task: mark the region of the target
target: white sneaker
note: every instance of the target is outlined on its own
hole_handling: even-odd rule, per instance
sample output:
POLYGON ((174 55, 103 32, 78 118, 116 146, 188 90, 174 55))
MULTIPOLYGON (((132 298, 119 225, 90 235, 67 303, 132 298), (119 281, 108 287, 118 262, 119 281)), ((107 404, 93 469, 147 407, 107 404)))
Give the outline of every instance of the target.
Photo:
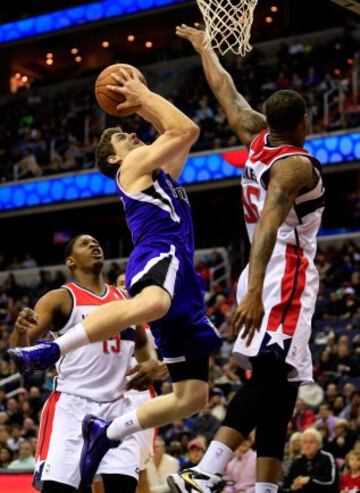
POLYGON ((192 468, 190 469, 185 469, 181 472, 172 474, 167 478, 167 482, 170 488, 172 493, 214 493, 221 492, 227 482, 223 480, 221 476, 210 474, 192 468))

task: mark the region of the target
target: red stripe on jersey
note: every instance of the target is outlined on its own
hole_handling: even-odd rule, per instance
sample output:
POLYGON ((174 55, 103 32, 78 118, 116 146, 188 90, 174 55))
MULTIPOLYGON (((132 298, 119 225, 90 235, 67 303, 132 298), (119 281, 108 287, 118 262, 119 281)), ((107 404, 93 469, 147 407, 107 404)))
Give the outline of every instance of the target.
POLYGON ((303 256, 303 252, 301 249, 301 254, 298 262, 297 271, 297 277, 295 289, 291 303, 285 317, 283 324, 283 333, 292 337, 298 322, 301 308, 301 296, 304 290, 305 285, 306 281, 306 271, 309 261, 303 256))
MULTIPOLYGON (((155 446, 156 440, 158 436, 159 432, 159 428, 157 427, 153 429, 153 437, 152 448, 152 452, 151 450, 152 456, 155 452, 155 446)), ((149 388, 149 392, 151 400, 152 399, 157 397, 157 394, 154 387, 152 385, 149 388)))
POLYGON ((269 316, 267 331, 276 331, 281 323, 283 326, 283 333, 290 336, 294 334, 300 313, 301 307, 300 299, 305 286, 306 276, 306 269, 309 262, 303 255, 303 251, 300 247, 296 247, 292 245, 287 245, 285 259, 285 269, 281 284, 281 299, 279 303, 273 306, 269 316))
POLYGON ((104 295, 99 296, 84 288, 80 286, 75 283, 68 283, 63 286, 70 290, 74 297, 77 306, 96 305, 102 305, 109 302, 121 300, 126 298, 124 294, 114 286, 106 284, 104 285, 105 289, 104 295))
POLYGON ((276 160, 286 156, 297 155, 301 154, 302 155, 310 157, 309 152, 305 149, 290 145, 283 145, 275 147, 267 146, 267 137, 269 134, 269 130, 265 130, 255 137, 250 146, 249 159, 251 163, 255 163, 260 162, 267 166, 276 160))
POLYGON ((61 393, 57 391, 53 391, 47 400, 45 404, 41 415, 40 428, 35 456, 35 461, 39 460, 42 461, 46 460, 49 447, 55 413, 56 405, 60 397, 61 393))

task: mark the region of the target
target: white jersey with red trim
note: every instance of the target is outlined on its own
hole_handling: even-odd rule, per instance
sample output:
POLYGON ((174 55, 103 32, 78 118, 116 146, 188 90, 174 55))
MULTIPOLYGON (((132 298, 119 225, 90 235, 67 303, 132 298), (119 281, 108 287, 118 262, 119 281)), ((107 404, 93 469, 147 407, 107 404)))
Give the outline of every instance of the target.
MULTIPOLYGON (((290 381, 312 382, 312 363, 310 350, 308 344, 311 332, 311 325, 318 289, 318 273, 313 261, 317 248, 316 237, 320 225, 324 204, 324 189, 320 172, 320 164, 304 149, 286 145, 271 147, 268 140, 269 131, 265 130, 252 141, 242 180, 244 214, 250 241, 252 241, 256 226, 265 203, 270 169, 275 162, 286 157, 301 155, 309 158, 313 164, 314 174, 317 178, 313 190, 302 193, 296 198, 294 206, 279 229, 274 250, 266 270, 262 296, 264 315, 261 326, 255 334, 249 347, 239 334, 234 346, 234 353, 239 359, 240 365, 246 369, 251 369, 251 358, 267 352, 275 352, 292 368, 288 376, 290 381)), ((247 292, 248 286, 249 265, 242 272, 238 283, 237 297, 239 304, 247 292)))
POLYGON ((304 156, 309 158, 313 164, 314 173, 317 177, 317 182, 313 190, 299 194, 292 209, 278 231, 277 242, 287 245, 299 246, 314 258, 317 246, 316 238, 321 222, 322 214, 325 202, 324 189, 320 171, 320 163, 304 149, 289 145, 283 145, 272 147, 269 142, 269 131, 265 130, 255 137, 250 145, 249 154, 243 173, 242 184, 244 215, 250 242, 252 241, 256 226, 265 202, 270 168, 278 160, 293 156, 304 156))
MULTIPOLYGON (((126 385, 126 373, 130 367, 134 349, 134 338, 135 332, 134 328, 130 327, 119 334, 107 340, 93 343, 75 350, 60 358, 56 366, 58 375, 56 379, 56 390, 90 399, 99 402, 107 402, 117 400, 124 394, 126 385)), ((109 302, 127 298, 117 287, 106 284, 104 294, 99 296, 73 282, 65 284, 62 288, 67 290, 71 296, 73 305, 68 322, 60 331, 52 334, 54 338, 62 335, 79 323, 90 313, 100 306, 109 302)))

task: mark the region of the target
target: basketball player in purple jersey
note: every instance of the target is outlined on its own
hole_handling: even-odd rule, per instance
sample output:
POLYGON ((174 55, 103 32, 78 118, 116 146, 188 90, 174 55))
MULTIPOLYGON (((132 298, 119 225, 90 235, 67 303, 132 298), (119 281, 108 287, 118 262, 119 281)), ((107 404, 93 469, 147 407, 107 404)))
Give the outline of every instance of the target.
MULTIPOLYGON (((123 203, 127 222, 132 234, 134 246, 126 271, 127 289, 133 299, 108 303, 90 314, 85 320, 55 342, 39 344, 30 348, 15 348, 9 352, 23 372, 47 368, 55 363, 59 357, 84 345, 110 337, 130 325, 150 321, 151 329, 161 354, 168 366, 173 385, 173 393, 148 401, 132 412, 127 413, 109 423, 93 416, 84 419, 84 445, 81 465, 82 477, 86 484, 90 484, 102 458, 111 447, 116 446, 128 435, 149 428, 158 427, 200 411, 206 404, 208 396, 208 355, 220 348, 221 338, 205 314, 201 279, 193 266, 194 242, 191 210, 185 190, 176 181, 181 173, 189 151, 199 134, 199 128, 177 108, 160 96, 152 92, 135 76, 122 71, 120 75, 113 74, 114 85, 109 87, 116 93, 122 93, 127 99, 118 108, 142 106, 138 113, 157 128, 160 134, 153 144, 145 145, 133 134, 124 133, 119 127, 105 130, 101 137, 96 154, 97 165, 102 173, 115 180, 118 192, 123 203)), ((133 377, 141 380, 141 374, 133 377)))

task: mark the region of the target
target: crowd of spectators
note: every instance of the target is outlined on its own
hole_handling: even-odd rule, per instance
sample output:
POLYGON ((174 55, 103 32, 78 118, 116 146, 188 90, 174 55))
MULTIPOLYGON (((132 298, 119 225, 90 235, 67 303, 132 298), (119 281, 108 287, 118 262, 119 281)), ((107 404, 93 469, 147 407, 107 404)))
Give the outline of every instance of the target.
MULTIPOLYGON (((360 248, 348 240, 339 250, 331 247, 319 251, 316 259, 320 275, 321 291, 317 304, 311 345, 315 366, 316 384, 300 391, 294 414, 288 429, 288 441, 285 454, 281 491, 344 493, 360 491, 360 321, 360 248)), ((209 285, 209 271, 220 264, 221 256, 215 251, 199 262, 198 268, 207 286, 206 295, 208 314, 223 335, 224 343, 220 351, 210 359, 210 394, 208 406, 199 414, 184 420, 179 420, 160 429, 154 456, 148 467, 151 493, 167 493, 166 476, 171 472, 198 464, 225 415, 229 400, 250 374, 239 369, 231 355, 231 343, 227 328, 235 304, 234 289, 220 282, 209 285)), ((26 376, 19 393, 12 397, 6 395, 20 384, 11 382, 0 388, 0 468, 32 469, 41 408, 51 390, 53 371, 26 376)), ((64 281, 59 274, 53 278, 44 271, 39 284, 30 290, 18 284, 11 272, 0 288, 0 381, 17 371, 6 355, 10 333, 17 315, 23 307, 33 305, 34 301, 48 290, 59 286, 64 281)), ((254 493, 255 469, 256 456, 253 435, 236 450, 233 460, 227 466, 227 493, 254 493)), ((167 380, 157 383, 158 394, 171 393, 171 383, 167 380)), ((107 275, 112 283, 118 273, 117 265, 112 265, 107 275)))
MULTIPOLYGON (((6 104, 2 105, 0 112, 0 181, 8 181, 89 168, 94 166, 94 150, 105 121, 101 111, 95 101, 91 83, 87 81, 85 86, 79 85, 56 91, 50 96, 37 89, 27 89, 11 96, 6 104)), ((224 60, 225 65, 232 75, 238 88, 254 108, 261 109, 263 102, 273 92, 279 89, 293 89, 299 91, 306 99, 311 119, 312 133, 356 126, 360 123, 360 106, 350 106, 344 101, 345 114, 340 115, 335 109, 331 114, 328 124, 324 125, 323 102, 324 93, 341 85, 348 100, 350 100, 354 54, 357 50, 356 41, 347 35, 340 39, 333 40, 324 45, 318 45, 302 42, 300 38, 291 45, 279 45, 276 59, 267 60, 265 56, 255 48, 247 58, 233 57, 224 60)), ((201 126, 201 137, 192 150, 196 151, 240 145, 239 141, 231 130, 221 107, 217 104, 208 87, 201 68, 197 67, 188 73, 187 81, 180 84, 169 98, 201 126)), ((124 120, 125 130, 138 132, 140 138, 146 142, 151 141, 155 132, 137 115, 124 120)))

